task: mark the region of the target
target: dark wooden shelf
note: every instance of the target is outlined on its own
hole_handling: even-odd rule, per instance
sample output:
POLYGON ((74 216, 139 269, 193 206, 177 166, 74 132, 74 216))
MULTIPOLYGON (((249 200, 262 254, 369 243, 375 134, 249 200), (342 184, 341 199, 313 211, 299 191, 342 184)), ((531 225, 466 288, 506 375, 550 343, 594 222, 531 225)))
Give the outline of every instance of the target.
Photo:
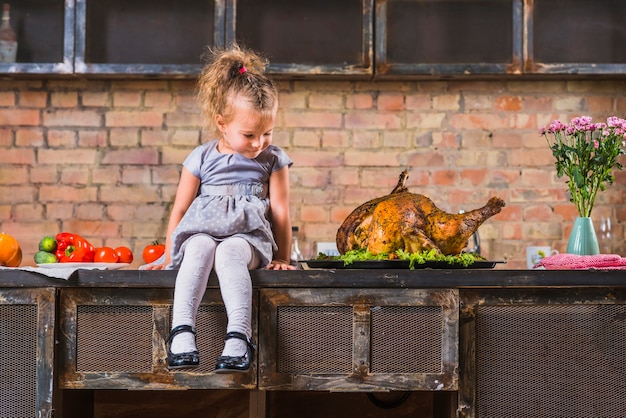
POLYGON ((268 73, 277 78, 407 79, 523 77, 528 79, 557 77, 576 78, 598 75, 609 77, 626 75, 626 34, 619 19, 626 13, 626 4, 612 0, 353 0, 340 1, 330 0, 187 0, 182 8, 175 0, 107 0, 21 0, 12 4, 11 22, 18 37, 17 63, 0 63, 0 74, 26 75, 30 74, 193 78, 200 72, 203 54, 208 46, 221 47, 235 42, 260 51, 269 58, 268 73))

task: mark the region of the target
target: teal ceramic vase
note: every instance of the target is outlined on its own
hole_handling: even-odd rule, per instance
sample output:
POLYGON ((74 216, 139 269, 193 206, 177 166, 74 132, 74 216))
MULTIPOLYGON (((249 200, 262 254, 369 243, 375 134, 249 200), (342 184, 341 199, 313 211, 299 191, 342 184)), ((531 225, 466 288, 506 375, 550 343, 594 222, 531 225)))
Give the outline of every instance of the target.
POLYGON ((592 220, 590 217, 577 217, 575 220, 568 243, 567 250, 566 252, 570 254, 585 255, 594 255, 600 253, 599 249, 598 240, 594 228, 592 220))

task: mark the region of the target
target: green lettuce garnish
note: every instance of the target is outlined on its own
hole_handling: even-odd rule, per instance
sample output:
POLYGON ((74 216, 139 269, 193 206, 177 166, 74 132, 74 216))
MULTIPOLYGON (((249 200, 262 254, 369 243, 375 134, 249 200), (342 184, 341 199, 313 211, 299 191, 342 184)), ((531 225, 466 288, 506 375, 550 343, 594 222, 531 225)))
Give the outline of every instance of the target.
POLYGON ((409 268, 414 270, 416 265, 423 264, 430 262, 443 262, 452 265, 460 265, 467 267, 478 261, 483 261, 486 259, 473 253, 462 253, 455 255, 445 255, 440 253, 434 249, 413 253, 409 253, 402 250, 398 250, 392 254, 388 253, 373 254, 365 249, 356 249, 339 256, 329 256, 319 253, 317 260, 339 260, 344 262, 344 266, 348 266, 356 261, 403 260, 409 260, 409 268))

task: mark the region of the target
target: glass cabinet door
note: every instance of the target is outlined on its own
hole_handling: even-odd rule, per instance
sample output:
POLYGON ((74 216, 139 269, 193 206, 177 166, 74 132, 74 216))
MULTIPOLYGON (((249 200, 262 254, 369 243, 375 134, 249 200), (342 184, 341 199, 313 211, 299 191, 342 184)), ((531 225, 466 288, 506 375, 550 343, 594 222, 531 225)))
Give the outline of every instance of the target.
POLYGON ((522 25, 522 5, 520 0, 376 0, 376 76, 427 75, 516 74, 521 73, 522 25))
POLYGON ((17 38, 17 52, 15 62, 0 62, 0 73, 8 74, 39 73, 69 73, 73 72, 74 34, 74 0, 9 0, 2 2, 10 5, 10 25, 17 38))
POLYGON ((76 73, 116 74, 193 75, 199 72, 201 65, 201 58, 207 46, 223 45, 224 0, 77 0, 77 30, 76 73))
POLYGON ((624 20, 626 13, 626 2, 613 0, 527 0, 532 17, 528 24, 528 45, 526 68, 528 72, 580 74, 597 74, 601 73, 622 74, 626 72, 626 27, 624 20))
POLYGON ((271 61, 267 71, 274 74, 303 75, 334 75, 371 76, 373 72, 373 0, 311 0, 305 1, 283 0, 233 0, 232 11, 234 18, 227 18, 227 43, 237 41, 240 45, 249 47, 260 52, 271 61))

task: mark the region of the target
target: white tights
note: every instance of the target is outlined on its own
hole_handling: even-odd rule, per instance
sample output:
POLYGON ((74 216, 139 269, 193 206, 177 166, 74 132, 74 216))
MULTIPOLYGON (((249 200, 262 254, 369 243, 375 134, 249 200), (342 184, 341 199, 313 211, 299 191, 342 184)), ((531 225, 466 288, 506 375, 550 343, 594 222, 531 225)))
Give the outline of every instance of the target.
MULTIPOLYGON (((172 328, 181 325, 190 325, 195 328, 198 308, 205 292, 210 272, 214 266, 218 278, 221 292, 228 319, 227 332, 239 332, 251 338, 251 320, 252 286, 249 270, 258 267, 260 260, 248 242, 240 237, 232 237, 218 243, 206 235, 199 234, 190 238, 186 244, 184 256, 176 279, 173 309, 172 328)), ((189 333, 180 333, 172 340, 171 353, 191 352, 197 350, 194 337, 189 333)), ((244 341, 237 339, 228 339, 221 355, 230 356, 240 356, 245 354, 247 347, 244 341)))

